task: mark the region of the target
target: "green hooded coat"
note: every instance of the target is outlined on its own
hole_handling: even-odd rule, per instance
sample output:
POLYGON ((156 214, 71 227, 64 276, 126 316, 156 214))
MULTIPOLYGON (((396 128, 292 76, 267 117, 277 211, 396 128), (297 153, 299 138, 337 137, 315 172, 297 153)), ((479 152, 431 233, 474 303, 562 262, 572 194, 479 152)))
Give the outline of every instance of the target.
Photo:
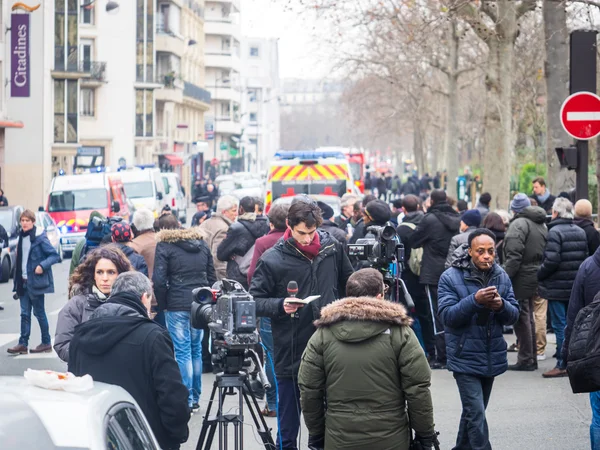
POLYGON ((322 309, 320 320, 315 322, 317 330, 310 340, 302 358, 298 379, 301 396, 301 404, 305 422, 311 436, 325 436, 325 449, 364 450, 408 450, 410 440, 410 427, 421 436, 429 436, 434 434, 433 410, 430 389, 431 372, 424 353, 410 326, 411 320, 402 305, 372 298, 347 298, 335 302, 322 309))

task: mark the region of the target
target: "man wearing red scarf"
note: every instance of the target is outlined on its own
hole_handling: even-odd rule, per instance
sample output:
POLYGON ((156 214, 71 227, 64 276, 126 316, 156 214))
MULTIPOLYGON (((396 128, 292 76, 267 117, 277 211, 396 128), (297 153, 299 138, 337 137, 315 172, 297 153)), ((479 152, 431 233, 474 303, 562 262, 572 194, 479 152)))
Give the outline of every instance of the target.
MULTIPOLYGON (((315 329, 313 321, 319 318, 321 308, 344 296, 347 281, 353 271, 351 264, 340 243, 324 231, 318 230, 322 223, 321 211, 317 203, 306 197, 300 197, 293 200, 287 216, 287 229, 283 236, 273 248, 265 252, 259 261, 253 276, 250 291, 256 303, 257 315, 271 318, 274 347, 274 362, 279 396, 278 409, 279 427, 277 448, 285 450, 297 450, 297 438, 300 425, 300 404, 297 377, 302 354, 315 329), (321 296, 306 306, 284 302, 288 299, 287 285, 290 281, 296 281, 298 288, 297 298, 303 299, 314 294, 321 296)), ((323 436, 309 436, 309 444, 318 448, 323 446, 323 436)))

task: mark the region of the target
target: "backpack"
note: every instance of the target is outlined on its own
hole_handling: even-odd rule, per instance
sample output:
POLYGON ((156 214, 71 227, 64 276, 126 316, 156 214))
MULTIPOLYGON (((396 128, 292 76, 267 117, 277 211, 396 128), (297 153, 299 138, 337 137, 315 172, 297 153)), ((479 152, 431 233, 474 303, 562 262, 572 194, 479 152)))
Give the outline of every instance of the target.
POLYGON ((255 245, 254 243, 247 252, 242 256, 236 255, 234 258, 242 275, 247 276, 250 265, 254 254, 255 245))
POLYGON ((596 297, 593 302, 580 310, 575 320, 568 349, 568 353, 567 370, 573 393, 595 392, 600 390, 600 298, 596 297))
POLYGON ((95 217, 88 223, 88 227, 86 231, 85 240, 86 242, 81 252, 80 259, 80 264, 85 258, 86 254, 100 245, 105 236, 111 235, 111 229, 112 225, 122 221, 121 217, 116 216, 108 218, 95 217))
MULTIPOLYGON (((407 263, 409 268, 413 274, 419 276, 421 272, 421 264, 423 256, 423 248, 411 248, 411 254, 407 263)), ((412 223, 404 223, 404 222, 399 225, 408 227, 414 231, 416 229, 416 225, 412 223)))

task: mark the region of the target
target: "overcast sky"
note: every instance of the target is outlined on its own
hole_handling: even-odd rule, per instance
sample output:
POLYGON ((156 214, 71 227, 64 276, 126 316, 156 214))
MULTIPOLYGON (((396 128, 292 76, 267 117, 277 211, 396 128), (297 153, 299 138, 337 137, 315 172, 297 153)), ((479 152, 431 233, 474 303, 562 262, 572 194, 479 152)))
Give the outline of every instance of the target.
POLYGON ((241 0, 242 32, 244 36, 279 38, 280 77, 285 78, 295 77, 302 78, 320 78, 328 76, 328 66, 320 61, 322 50, 318 44, 318 40, 312 36, 319 32, 316 21, 312 20, 305 14, 300 14, 285 9, 284 5, 290 0, 241 0))

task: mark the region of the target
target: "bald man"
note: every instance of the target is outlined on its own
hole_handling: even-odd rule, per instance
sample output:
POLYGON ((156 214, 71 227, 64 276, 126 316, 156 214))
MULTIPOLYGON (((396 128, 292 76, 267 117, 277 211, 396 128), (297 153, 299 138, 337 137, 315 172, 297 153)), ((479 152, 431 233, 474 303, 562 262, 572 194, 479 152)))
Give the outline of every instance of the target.
POLYGON ((600 246, 600 234, 596 228, 592 219, 592 205, 590 201, 586 199, 578 200, 574 207, 575 216, 574 223, 585 231, 587 239, 589 255, 593 255, 598 247, 600 246))

